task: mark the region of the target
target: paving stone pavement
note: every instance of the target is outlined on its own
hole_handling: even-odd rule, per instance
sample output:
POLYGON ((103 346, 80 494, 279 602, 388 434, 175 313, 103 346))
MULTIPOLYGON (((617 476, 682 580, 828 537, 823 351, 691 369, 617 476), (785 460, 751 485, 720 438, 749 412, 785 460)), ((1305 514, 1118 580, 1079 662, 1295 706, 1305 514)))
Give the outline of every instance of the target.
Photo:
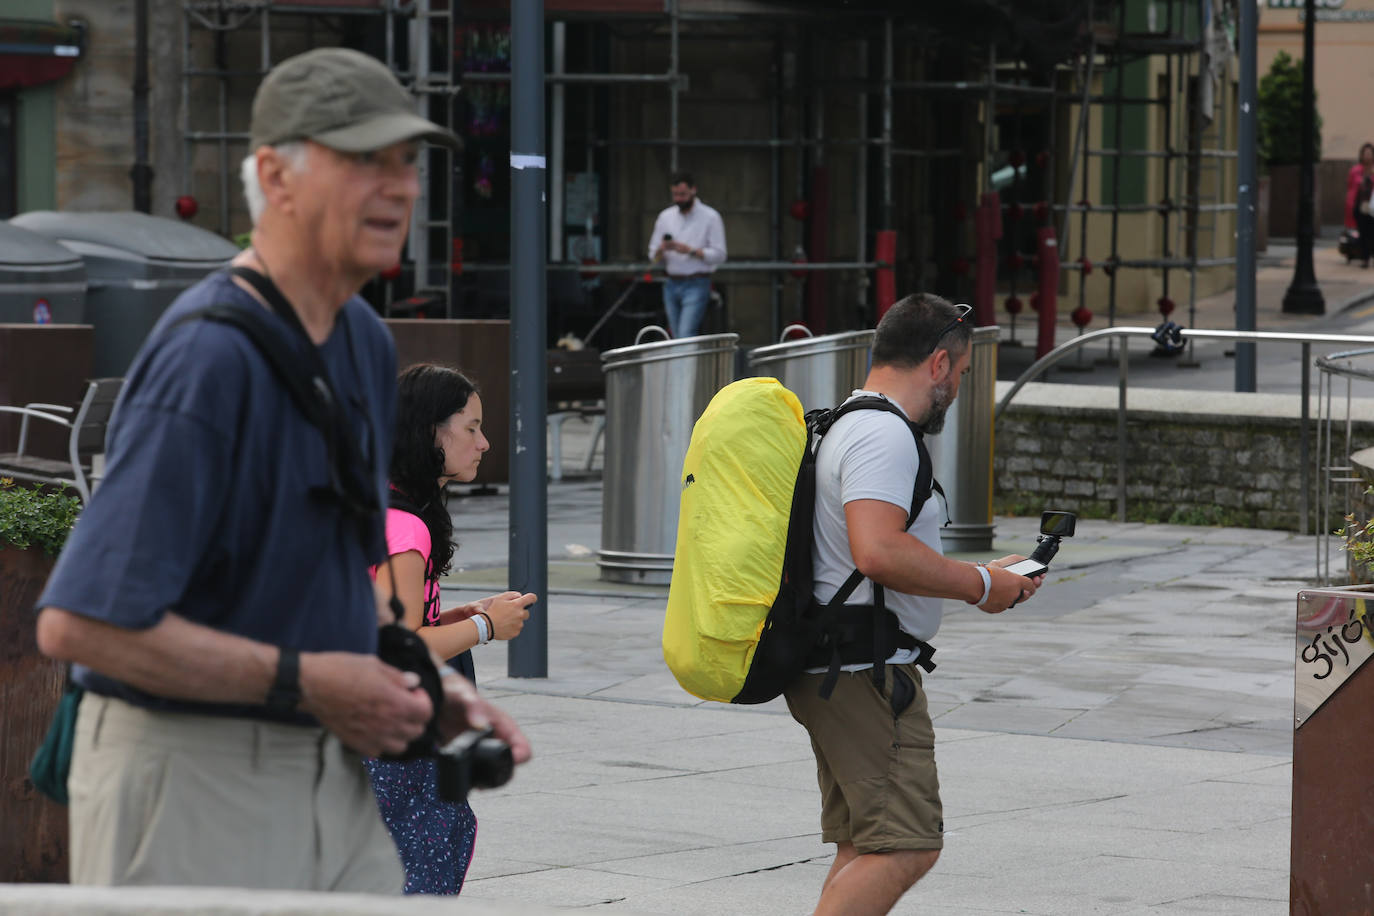
MULTIPOLYGON (((932 914, 1278 914, 1287 912, 1295 597, 1314 578, 1315 540, 1283 532, 1082 521, 1034 600, 996 617, 950 601, 936 645, 938 668, 925 679, 935 724, 948 839, 941 860, 894 912, 932 914)), ((480 821, 477 850, 463 897, 646 914, 798 914, 810 912, 834 851, 819 841, 819 799, 808 741, 780 701, 749 708, 705 703, 681 691, 663 664, 658 643, 667 589, 600 582, 592 553, 599 544, 600 482, 583 479, 549 486, 548 678, 508 678, 504 648, 494 645, 477 651, 478 683, 528 731, 537 754, 508 787, 472 799, 480 821)), ((461 548, 445 596, 454 600, 505 587, 506 498, 496 493, 452 502, 461 548)), ((1038 519, 998 518, 995 553, 1030 552, 1038 519)))

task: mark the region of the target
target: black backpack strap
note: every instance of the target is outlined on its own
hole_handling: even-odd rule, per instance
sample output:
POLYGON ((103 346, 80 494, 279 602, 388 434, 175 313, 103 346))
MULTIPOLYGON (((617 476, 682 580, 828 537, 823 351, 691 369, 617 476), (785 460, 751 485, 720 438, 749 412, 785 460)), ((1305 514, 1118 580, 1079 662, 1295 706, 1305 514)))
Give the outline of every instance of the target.
MULTIPOLYGON (((229 268, 229 274, 249 284, 304 344, 302 351, 311 375, 309 386, 323 403, 322 407, 331 426, 322 428, 326 435, 333 477, 330 490, 344 505, 346 510, 361 518, 380 511, 371 494, 370 473, 363 473, 363 480, 349 479, 368 467, 358 442, 348 432, 349 425, 329 373, 316 345, 310 338, 294 308, 271 279, 255 270, 242 266, 229 268)), ((351 358, 357 363, 358 357, 346 312, 340 312, 337 319, 348 340, 351 358)), ((289 365, 287 370, 300 377, 300 365, 289 365)))
POLYGON ((880 694, 884 693, 886 661, 888 657, 883 638, 884 634, 883 623, 888 613, 885 606, 884 588, 879 583, 873 582, 873 623, 872 656, 873 662, 870 672, 873 684, 880 694))
POLYGON ((912 501, 905 528, 910 528, 934 490, 945 500, 945 494, 938 481, 934 480, 931 458, 924 441, 924 433, 917 424, 909 420, 897 405, 885 397, 863 396, 845 402, 832 410, 817 410, 808 414, 808 420, 818 437, 823 436, 841 416, 858 410, 871 409, 883 410, 900 417, 907 425, 917 446, 919 461, 918 473, 914 484, 912 501))
MULTIPOLYGON (((931 458, 924 441, 924 433, 896 404, 884 397, 862 396, 847 401, 832 410, 814 410, 807 414, 808 427, 816 438, 823 437, 840 417, 858 410, 873 409, 886 411, 900 417, 911 431, 918 451, 918 471, 914 482, 912 501, 903 530, 910 530, 934 490, 945 500, 944 490, 934 478, 931 458)), ((822 699, 829 699, 838 680, 842 662, 834 624, 845 603, 866 577, 856 568, 821 610, 823 629, 829 631, 832 650, 829 664, 819 692, 822 699)), ((873 627, 872 680, 880 692, 884 687, 886 653, 884 619, 887 614, 883 586, 873 582, 873 627)), ((934 651, 926 646, 916 660, 928 672, 935 667, 930 658, 934 651)))
POLYGON ((332 398, 332 393, 317 387, 298 370, 301 356, 282 339, 280 331, 262 310, 218 303, 183 315, 172 327, 200 320, 209 320, 235 327, 245 334, 264 357, 274 374, 288 392, 293 402, 311 424, 326 431, 332 421, 325 398, 332 398))

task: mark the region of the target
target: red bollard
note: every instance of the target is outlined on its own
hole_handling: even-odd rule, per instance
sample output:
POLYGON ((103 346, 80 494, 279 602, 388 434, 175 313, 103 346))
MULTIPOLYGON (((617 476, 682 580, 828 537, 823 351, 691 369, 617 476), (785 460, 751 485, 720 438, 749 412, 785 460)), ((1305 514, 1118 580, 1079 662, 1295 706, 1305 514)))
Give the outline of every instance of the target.
POLYGON ((1037 232, 1038 274, 1038 332, 1036 350, 1037 359, 1042 357, 1055 347, 1055 327, 1057 310, 1058 278, 1060 263, 1056 235, 1052 226, 1043 226, 1037 232))
POLYGON ((876 269, 875 286, 877 316, 879 320, 896 301, 895 266, 897 243, 897 233, 893 230, 881 230, 876 233, 874 257, 876 261, 882 262, 888 266, 876 269))
POLYGON ((995 305, 997 260, 997 241, 1002 235, 1002 226, 1000 196, 996 191, 982 194, 980 205, 975 214, 975 236, 976 254, 974 304, 976 324, 980 326, 996 325, 995 305))

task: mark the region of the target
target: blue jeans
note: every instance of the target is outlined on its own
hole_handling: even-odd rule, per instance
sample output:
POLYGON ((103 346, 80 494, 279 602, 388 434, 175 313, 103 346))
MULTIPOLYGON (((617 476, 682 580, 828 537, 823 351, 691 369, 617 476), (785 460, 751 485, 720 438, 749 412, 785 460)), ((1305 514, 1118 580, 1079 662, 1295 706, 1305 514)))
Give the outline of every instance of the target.
POLYGON ((663 290, 663 300, 671 334, 676 338, 697 336, 710 295, 710 276, 705 274, 680 279, 670 277, 665 280, 663 290))

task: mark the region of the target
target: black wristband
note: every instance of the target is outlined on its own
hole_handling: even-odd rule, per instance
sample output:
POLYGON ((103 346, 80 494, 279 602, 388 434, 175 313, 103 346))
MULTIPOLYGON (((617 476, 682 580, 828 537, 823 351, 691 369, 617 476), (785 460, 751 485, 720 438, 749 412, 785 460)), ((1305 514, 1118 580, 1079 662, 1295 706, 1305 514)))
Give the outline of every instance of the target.
POLYGON ((294 713, 302 697, 299 674, 300 670, 299 654, 295 649, 280 648, 275 679, 267 694, 266 705, 271 711, 281 713, 294 713))

